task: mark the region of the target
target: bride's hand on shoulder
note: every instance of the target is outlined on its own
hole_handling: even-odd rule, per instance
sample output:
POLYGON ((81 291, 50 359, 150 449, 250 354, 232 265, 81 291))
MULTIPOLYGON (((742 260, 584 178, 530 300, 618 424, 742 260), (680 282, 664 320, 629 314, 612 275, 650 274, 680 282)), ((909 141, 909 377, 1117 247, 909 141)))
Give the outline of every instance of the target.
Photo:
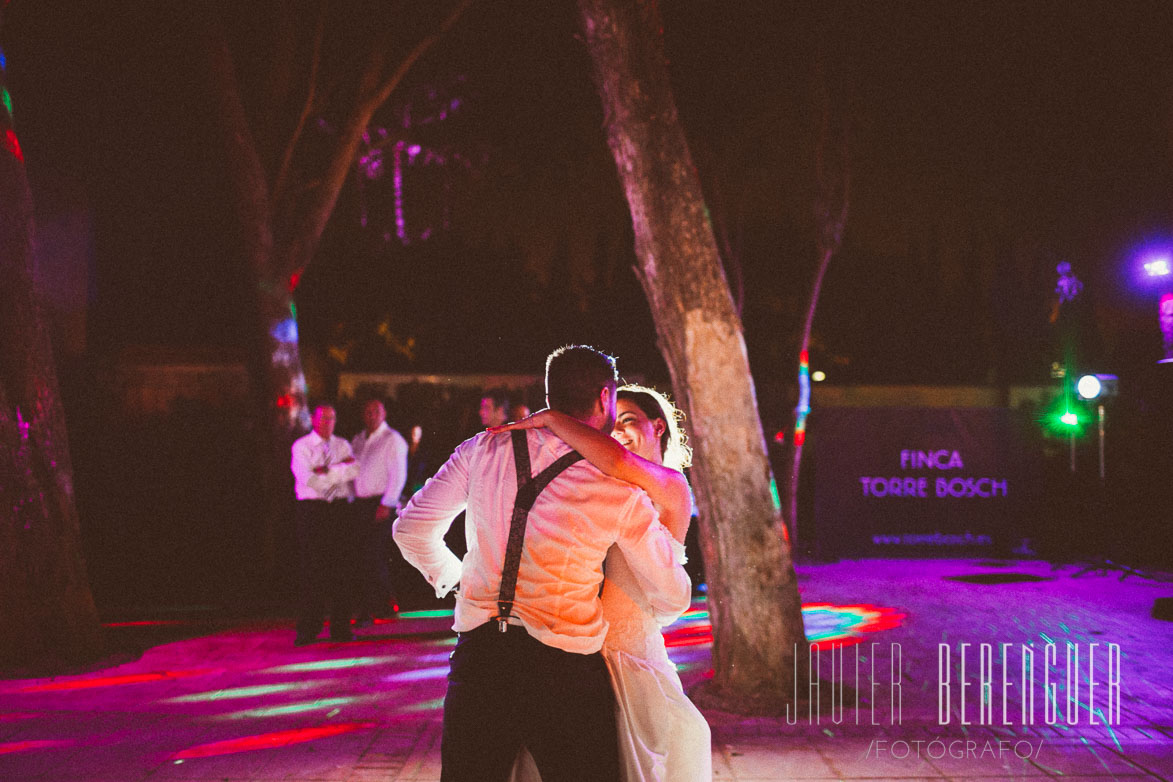
POLYGON ((553 412, 547 408, 536 412, 528 416, 517 421, 511 422, 501 425, 488 427, 486 431, 490 434, 495 434, 508 431, 530 429, 543 428, 549 426, 550 420, 553 412))

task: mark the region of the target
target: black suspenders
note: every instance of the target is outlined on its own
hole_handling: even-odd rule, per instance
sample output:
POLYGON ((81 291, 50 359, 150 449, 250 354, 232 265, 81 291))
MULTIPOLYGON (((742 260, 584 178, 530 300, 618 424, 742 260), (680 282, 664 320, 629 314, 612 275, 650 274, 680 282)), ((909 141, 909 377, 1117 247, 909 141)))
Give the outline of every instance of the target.
POLYGON ((498 600, 498 614, 496 618, 500 632, 506 632, 515 594, 523 542, 529 513, 541 492, 559 474, 583 457, 574 451, 565 454, 551 464, 537 476, 532 476, 525 430, 514 430, 511 432, 518 486, 517 495, 511 521, 498 600))

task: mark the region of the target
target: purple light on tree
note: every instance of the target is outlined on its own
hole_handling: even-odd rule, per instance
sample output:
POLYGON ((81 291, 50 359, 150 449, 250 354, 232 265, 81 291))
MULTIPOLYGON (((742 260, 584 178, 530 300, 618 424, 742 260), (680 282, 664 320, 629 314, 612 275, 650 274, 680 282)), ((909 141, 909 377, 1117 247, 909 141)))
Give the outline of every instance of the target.
POLYGON ((1136 269, 1139 274, 1138 283, 1146 287, 1169 285, 1173 286, 1173 248, 1162 243, 1149 246, 1140 250, 1136 257, 1137 265, 1136 269))
POLYGON ((1072 301, 1079 295, 1084 285, 1074 274, 1070 263, 1064 261, 1057 264, 1056 271, 1059 275, 1055 291, 1059 298, 1060 304, 1072 301))
POLYGON ((1142 271, 1141 281, 1146 287, 1158 289, 1160 295, 1158 306, 1158 321, 1162 336, 1164 357, 1159 363, 1173 363, 1173 251, 1166 247, 1158 247, 1141 252, 1139 259, 1139 266, 1142 271))
POLYGON ((404 215, 402 153, 404 146, 404 141, 399 141, 395 144, 393 157, 394 165, 393 181, 394 187, 394 216, 396 227, 396 233, 400 240, 405 245, 409 243, 407 236, 406 223, 404 215))
POLYGON ((1147 276, 1155 278, 1168 277, 1171 273, 1171 265, 1168 257, 1161 257, 1144 263, 1143 267, 1147 276))
MULTIPOLYGON (((397 109, 392 126, 371 125, 362 134, 360 151, 355 163, 360 201, 360 226, 378 230, 386 243, 396 237, 403 246, 426 240, 439 231, 448 229, 452 197, 452 177, 457 175, 454 166, 465 172, 472 170, 473 160, 468 154, 439 142, 434 128, 426 140, 419 140, 420 128, 442 124, 468 108, 466 77, 457 74, 440 84, 424 85, 414 91, 397 109), (407 204, 407 190, 411 191, 411 205, 407 204)), ((319 119, 318 128, 333 135, 336 131, 325 119, 319 119)))
POLYGON ((1164 357, 1160 363, 1173 363, 1173 293, 1164 293, 1159 302, 1159 323, 1163 339, 1164 357))

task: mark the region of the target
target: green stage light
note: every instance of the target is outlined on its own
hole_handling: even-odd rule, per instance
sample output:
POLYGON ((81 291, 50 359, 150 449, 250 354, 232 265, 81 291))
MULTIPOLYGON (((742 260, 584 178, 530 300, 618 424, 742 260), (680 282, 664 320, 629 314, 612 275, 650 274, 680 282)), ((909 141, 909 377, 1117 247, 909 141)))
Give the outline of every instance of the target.
POLYGON ((1088 422, 1086 411, 1082 409, 1079 398, 1072 394, 1071 399, 1065 399, 1061 395, 1037 420, 1047 437, 1067 440, 1073 438, 1082 438, 1088 422))

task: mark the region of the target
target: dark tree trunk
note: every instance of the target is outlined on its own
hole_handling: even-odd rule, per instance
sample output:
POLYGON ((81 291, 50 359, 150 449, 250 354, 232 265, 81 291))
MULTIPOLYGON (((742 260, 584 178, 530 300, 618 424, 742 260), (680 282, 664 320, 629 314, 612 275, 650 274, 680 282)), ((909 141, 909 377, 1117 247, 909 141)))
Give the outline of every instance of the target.
MULTIPOLYGON (((848 135, 845 120, 834 121, 833 116, 843 117, 842 113, 833 112, 826 71, 821 58, 816 66, 815 79, 816 110, 819 121, 815 144, 815 170, 817 194, 814 207, 816 225, 817 257, 810 286, 807 292, 794 360, 800 374, 810 367, 802 367, 802 362, 809 349, 815 316, 823 282, 829 263, 841 246, 849 209, 850 197, 850 169, 848 135)), ((779 488, 784 511, 790 526, 790 541, 797 542, 798 497, 802 455, 805 437, 805 419, 809 409, 809 377, 799 382, 799 405, 791 419, 790 436, 786 438, 783 450, 784 479, 779 488), (807 398, 802 398, 802 382, 806 382, 807 398)))
POLYGON ((254 324, 250 348, 250 374, 264 442, 259 443, 266 512, 263 533, 268 567, 273 566, 276 528, 291 496, 292 480, 289 471, 289 448, 295 436, 309 429, 308 392, 299 349, 295 292, 299 279, 313 259, 359 147, 361 138, 376 110, 383 105, 413 65, 457 22, 473 0, 458 0, 433 33, 424 37, 400 59, 393 60, 388 52, 390 36, 377 36, 356 69, 350 63, 341 80, 354 83, 352 90, 341 90, 348 102, 333 106, 343 117, 324 163, 311 171, 304 171, 297 152, 310 118, 326 111, 330 96, 322 94, 319 73, 324 17, 319 17, 312 39, 313 56, 303 75, 290 66, 302 44, 295 33, 297 9, 288 8, 280 25, 269 71, 262 80, 266 94, 252 97, 263 107, 256 115, 265 121, 251 119, 225 31, 213 13, 205 17, 203 50, 211 83, 215 113, 229 171, 231 196, 254 305, 254 324), (305 96, 296 120, 286 124, 273 120, 275 94, 305 96), (268 166, 260 150, 269 150, 268 166))
POLYGON ((73 477, 64 418, 45 316, 38 298, 32 264, 33 207, 23 162, 7 109, 0 106, 0 420, 0 669, 39 669, 91 659, 101 653, 101 629, 88 582, 73 491, 73 477))
POLYGON ((230 178, 230 195, 254 306, 248 354, 253 399, 259 422, 255 447, 259 460, 261 488, 265 508, 261 533, 264 572, 273 573, 276 563, 276 538, 279 521, 288 506, 290 480, 288 474, 289 447, 298 431, 308 429, 307 390, 298 348, 296 314, 292 296, 292 281, 277 279, 274 273, 274 243, 270 190, 239 90, 233 61, 223 32, 213 20, 207 27, 206 51, 215 101, 214 112, 217 117, 230 178))
POLYGON ((652 0, 579 0, 582 23, 606 117, 607 136, 632 215, 639 275, 654 318, 660 348, 670 370, 677 400, 685 413, 694 453, 693 482, 700 510, 701 541, 709 587, 709 607, 714 630, 713 660, 715 675, 700 694, 707 704, 742 712, 775 711, 790 699, 796 666, 805 656, 806 644, 794 569, 783 535, 783 521, 770 493, 770 468, 742 331, 722 268, 697 176, 678 117, 662 47, 660 14, 652 0))

